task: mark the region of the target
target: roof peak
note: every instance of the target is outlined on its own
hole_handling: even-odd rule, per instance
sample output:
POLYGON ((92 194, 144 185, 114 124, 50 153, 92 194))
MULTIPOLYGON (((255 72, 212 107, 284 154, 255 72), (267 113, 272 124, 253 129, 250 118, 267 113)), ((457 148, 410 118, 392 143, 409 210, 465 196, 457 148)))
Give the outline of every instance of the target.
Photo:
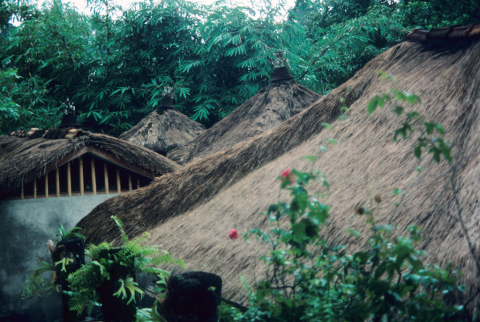
POLYGON ((275 58, 272 62, 274 69, 271 78, 271 85, 278 85, 287 83, 289 84, 295 82, 294 77, 290 75, 288 59, 285 56, 285 51, 279 50, 274 53, 275 58))
POLYGON ((464 40, 476 39, 480 39, 480 23, 476 24, 471 24, 467 26, 453 26, 437 28, 434 28, 429 31, 420 29, 415 29, 407 34, 406 39, 411 41, 428 42, 452 42, 464 40))
POLYGON ((63 111, 64 115, 63 116, 60 124, 57 128, 69 128, 73 127, 76 128, 80 127, 80 124, 79 124, 75 115, 75 108, 74 104, 70 101, 68 97, 67 98, 64 104, 63 111))
POLYGON ((165 86, 162 95, 162 99, 160 105, 158 106, 157 111, 161 111, 171 109, 175 109, 173 102, 173 88, 170 86, 165 86))

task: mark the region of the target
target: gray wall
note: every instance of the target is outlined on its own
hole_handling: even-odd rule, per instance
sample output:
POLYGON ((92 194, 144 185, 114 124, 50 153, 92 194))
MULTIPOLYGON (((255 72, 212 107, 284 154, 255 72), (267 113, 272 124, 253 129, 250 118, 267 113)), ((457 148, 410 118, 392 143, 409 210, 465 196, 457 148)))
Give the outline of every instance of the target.
POLYGON ((55 240, 57 227, 61 224, 68 230, 74 227, 77 222, 86 215, 97 205, 118 194, 110 194, 106 195, 97 195, 43 198, 39 199, 12 200, 0 201, 0 314, 0 321, 33 321, 62 321, 61 295, 56 292, 47 297, 24 300, 20 298, 25 282, 30 275, 28 271, 37 267, 41 257, 50 262, 50 254, 45 243, 50 239, 55 240))

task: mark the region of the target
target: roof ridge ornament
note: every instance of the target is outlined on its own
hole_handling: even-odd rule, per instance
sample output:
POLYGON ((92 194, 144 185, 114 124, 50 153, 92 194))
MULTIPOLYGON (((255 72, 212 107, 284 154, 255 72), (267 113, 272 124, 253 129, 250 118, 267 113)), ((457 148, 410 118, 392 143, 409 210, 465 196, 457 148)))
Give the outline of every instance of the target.
POLYGON ((63 105, 63 115, 62 120, 58 128, 67 128, 72 127, 77 128, 80 126, 75 115, 75 108, 74 104, 70 101, 68 97, 63 105))
POLYGON ((174 109, 173 100, 173 89, 172 87, 167 85, 166 87, 165 85, 162 95, 162 99, 160 104, 158 108, 158 112, 159 111, 170 109, 174 109))
POLYGON ((272 65, 274 68, 271 79, 271 85, 290 84, 295 82, 294 77, 291 75, 289 70, 290 66, 288 60, 285 56, 285 51, 279 50, 273 54, 276 58, 272 61, 272 65))

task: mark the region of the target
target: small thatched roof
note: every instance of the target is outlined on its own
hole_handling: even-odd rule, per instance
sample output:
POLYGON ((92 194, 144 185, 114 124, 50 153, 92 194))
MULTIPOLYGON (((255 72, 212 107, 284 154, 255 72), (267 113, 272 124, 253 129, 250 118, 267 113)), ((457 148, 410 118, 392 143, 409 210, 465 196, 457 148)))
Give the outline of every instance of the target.
POLYGON ((184 145, 191 141, 205 131, 202 125, 189 119, 188 117, 172 108, 173 109, 161 109, 154 111, 129 130, 123 133, 119 138, 154 151, 165 156, 167 152, 184 145))
POLYGON ((67 128, 48 130, 33 129, 28 132, 13 132, 10 136, 0 136, 0 195, 20 186, 36 177, 44 175, 48 168, 68 155, 85 148, 89 148, 102 151, 123 162, 146 170, 156 176, 175 171, 179 167, 174 162, 154 152, 119 139, 106 135, 87 132, 80 129, 67 128))
MULTIPOLYGON (((375 71, 382 70, 398 79, 395 88, 419 94, 424 105, 418 109, 427 119, 444 125, 447 140, 453 144, 454 160, 453 178, 466 227, 479 255, 478 243, 480 239, 478 201, 480 164, 480 25, 476 25, 460 38, 434 38, 435 30, 426 42, 407 41, 396 45, 371 61, 350 80, 305 110, 266 133, 156 179, 149 187, 113 198, 98 206, 79 223, 90 242, 116 239, 120 234, 109 217, 116 214, 126 223, 126 232, 133 236, 147 230, 152 234, 151 245, 163 244, 174 256, 184 259, 190 269, 213 272, 221 276, 224 282, 224 297, 245 302, 247 298, 239 275, 245 276, 250 283, 262 276, 262 266, 256 259, 267 250, 259 244, 228 240, 228 230, 235 227, 243 233, 254 227, 266 228, 267 219, 262 213, 272 203, 289 198, 287 193, 279 194, 277 177, 287 166, 309 171, 312 166, 308 161, 301 161, 302 156, 312 155, 318 158, 313 167, 324 171, 330 184, 330 190, 323 201, 331 206, 330 222, 322 231, 326 236, 355 247, 362 247, 357 239, 351 244, 344 231, 353 228, 366 232, 365 218, 354 214, 354 207, 380 193, 383 200, 374 210, 378 222, 396 224, 398 233, 405 234, 408 226, 418 223, 423 230, 424 241, 420 246, 429 253, 428 261, 439 264, 453 261, 465 274, 461 282, 465 284, 467 294, 475 291, 479 284, 476 269, 460 227, 455 218, 456 207, 450 182, 452 171, 447 163, 436 164, 429 155, 419 161, 412 153, 416 138, 393 142, 392 131, 401 126, 403 119, 395 116, 387 106, 369 117, 366 104, 377 94, 390 91, 392 84, 378 77, 375 71), (395 213, 392 205, 400 199, 392 193, 395 187, 409 192, 395 213), (337 120, 342 96, 349 107, 349 117, 345 120, 337 120), (324 145, 333 137, 339 143, 329 146, 328 152, 320 152, 317 146, 324 145), (334 124, 328 131, 321 124, 325 122, 334 124), (425 170, 418 173, 417 166, 422 166, 425 170)), ((310 192, 325 192, 319 182, 309 186, 310 192)))
POLYGON ((282 81, 274 82, 269 86, 262 89, 253 97, 240 106, 233 112, 200 135, 196 139, 185 145, 168 153, 167 157, 180 164, 185 164, 190 162, 194 159, 200 159, 220 151, 226 150, 238 143, 265 132, 302 111, 320 98, 320 95, 297 83, 292 79, 282 81))

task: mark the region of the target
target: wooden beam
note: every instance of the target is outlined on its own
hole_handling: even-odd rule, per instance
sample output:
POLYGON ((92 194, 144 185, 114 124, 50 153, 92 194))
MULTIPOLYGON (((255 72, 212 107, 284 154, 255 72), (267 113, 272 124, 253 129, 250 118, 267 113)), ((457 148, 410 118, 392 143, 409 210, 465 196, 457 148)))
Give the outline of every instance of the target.
POLYGON ((83 165, 83 156, 80 156, 79 161, 79 170, 80 188, 80 193, 83 197, 84 193, 84 182, 83 165))
POLYGON ((26 198, 24 196, 24 186, 22 183, 21 190, 21 199, 22 199, 26 198))
POLYGON ((91 166, 92 184, 92 190, 94 195, 98 194, 97 193, 96 182, 95 165, 95 161, 94 158, 91 158, 91 166))
POLYGON ((59 197, 60 197, 60 183, 59 168, 56 168, 56 196, 59 197))
POLYGON ((140 188, 140 181, 141 180, 137 179, 137 189, 140 188))
POLYGON ((104 176, 105 190, 106 194, 109 194, 109 186, 108 173, 107 164, 108 163, 104 162, 104 176))
POLYGON ((45 197, 48 198, 49 196, 49 186, 48 177, 48 173, 46 173, 45 176, 45 197))
POLYGON ((117 192, 120 193, 121 193, 121 189, 120 174, 119 169, 116 170, 117 187, 117 192))
POLYGON ((33 192, 34 198, 37 198, 37 182, 36 177, 33 181, 34 185, 34 190, 33 192))
POLYGON ((67 184, 68 196, 72 196, 72 192, 71 177, 71 162, 68 162, 67 165, 67 184))
POLYGON ((129 187, 129 191, 132 191, 132 181, 131 174, 129 174, 128 181, 129 187))
POLYGON ((88 152, 105 161, 110 162, 120 167, 135 173, 153 180, 155 177, 152 171, 143 168, 134 164, 130 164, 125 161, 118 158, 112 153, 104 151, 100 149, 89 146, 86 148, 88 152))

